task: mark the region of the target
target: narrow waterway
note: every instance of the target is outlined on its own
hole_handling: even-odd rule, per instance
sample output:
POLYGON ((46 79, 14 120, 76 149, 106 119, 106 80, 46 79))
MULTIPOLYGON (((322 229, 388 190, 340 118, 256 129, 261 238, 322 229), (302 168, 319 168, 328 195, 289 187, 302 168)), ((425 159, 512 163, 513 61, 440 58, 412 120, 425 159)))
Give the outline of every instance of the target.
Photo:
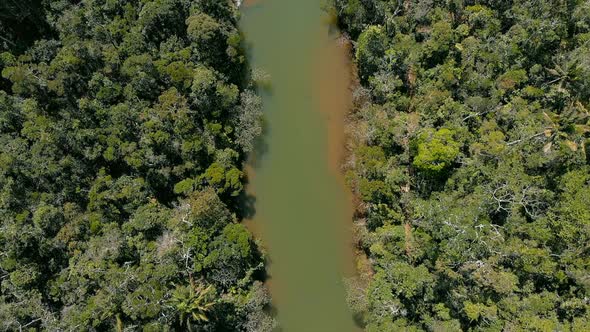
POLYGON ((250 53, 252 67, 263 69, 270 76, 268 89, 262 91, 267 129, 262 150, 257 153, 254 170, 250 174, 249 190, 255 197, 255 218, 250 223, 256 234, 261 237, 269 255, 269 286, 282 331, 289 332, 347 332, 356 330, 351 314, 347 306, 343 278, 352 272, 353 262, 350 231, 352 207, 339 167, 343 143, 343 119, 349 103, 349 69, 344 48, 338 45, 336 33, 329 27, 326 15, 321 9, 321 0, 246 0, 242 7, 242 27, 250 53))

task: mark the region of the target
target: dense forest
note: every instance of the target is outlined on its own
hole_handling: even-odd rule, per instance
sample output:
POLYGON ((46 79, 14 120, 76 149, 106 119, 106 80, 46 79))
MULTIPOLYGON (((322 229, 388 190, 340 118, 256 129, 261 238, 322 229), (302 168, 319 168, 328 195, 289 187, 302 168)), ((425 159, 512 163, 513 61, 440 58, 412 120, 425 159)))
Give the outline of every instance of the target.
POLYGON ((249 232, 239 222, 243 216, 243 162, 261 131, 261 101, 256 95, 237 26, 238 10, 233 0, 1 0, 0 5, 0 195, 0 331, 155 331, 178 330, 207 331, 270 331, 275 324, 265 309, 270 299, 260 280, 264 270, 264 257, 249 232))
MULTIPOLYGON (((237 26, 239 14, 234 0, 0 0, 0 331, 271 331, 278 325, 269 312, 269 295, 263 284, 265 255, 240 220, 251 212, 244 189, 243 163, 262 132, 261 103, 237 26)), ((349 301, 357 322, 369 331, 590 331, 590 0, 333 0, 340 27, 352 40, 358 80, 353 93, 354 109, 350 116, 352 151, 346 163, 346 179, 359 200, 355 221, 359 248, 370 262, 359 279, 350 281, 349 301)))
POLYGON ((369 258, 373 274, 366 290, 356 291, 351 298, 357 318, 370 331, 590 331, 590 2, 586 0, 524 0, 520 1, 466 0, 336 0, 340 25, 352 38, 360 86, 354 90, 355 110, 350 119, 356 122, 354 158, 349 161, 347 179, 361 200, 356 223, 359 227, 360 246, 369 258))

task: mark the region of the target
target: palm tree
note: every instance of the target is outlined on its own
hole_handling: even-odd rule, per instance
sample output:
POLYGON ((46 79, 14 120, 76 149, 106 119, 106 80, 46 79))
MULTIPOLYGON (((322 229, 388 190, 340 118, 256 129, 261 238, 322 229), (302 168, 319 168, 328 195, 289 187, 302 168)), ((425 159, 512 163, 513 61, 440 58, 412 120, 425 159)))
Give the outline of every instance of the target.
POLYGON ((575 51, 565 55, 561 55, 553 60, 554 68, 545 68, 548 74, 554 77, 551 81, 544 83, 545 87, 558 82, 558 89, 566 91, 577 99, 582 98, 587 92, 587 77, 588 73, 587 68, 590 63, 588 60, 587 53, 584 48, 580 47, 575 51))
POLYGON ((587 109, 583 106, 581 102, 577 101, 571 104, 565 111, 560 114, 558 114, 543 112, 544 117, 549 123, 543 133, 548 140, 543 149, 545 153, 549 152, 554 144, 562 142, 572 151, 577 151, 580 147, 584 152, 585 146, 583 141, 575 140, 581 137, 582 140, 585 134, 590 132, 590 127, 587 122, 590 115, 587 109))
POLYGON ((549 141, 544 145, 543 150, 545 153, 549 153, 555 144, 563 143, 572 151, 577 151, 580 147, 585 154, 585 144, 584 139, 586 134, 590 132, 590 122, 588 122, 590 114, 581 102, 577 101, 571 103, 564 111, 558 114, 547 111, 542 112, 544 117, 548 123, 544 130, 531 136, 506 143, 510 146, 539 137, 544 135, 549 141))
POLYGON ((213 286, 204 287, 204 285, 195 283, 191 275, 190 280, 190 285, 184 286, 177 286, 169 302, 179 311, 181 325, 186 324, 188 330, 192 332, 192 322, 197 322, 208 321, 207 312, 216 304, 216 300, 211 300, 211 296, 214 292, 213 286))

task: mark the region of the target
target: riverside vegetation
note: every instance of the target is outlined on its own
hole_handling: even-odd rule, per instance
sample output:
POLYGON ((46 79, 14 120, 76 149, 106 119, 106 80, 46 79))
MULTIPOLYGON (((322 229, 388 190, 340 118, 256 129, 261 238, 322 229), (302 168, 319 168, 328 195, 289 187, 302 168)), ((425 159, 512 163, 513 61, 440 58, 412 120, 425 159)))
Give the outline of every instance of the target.
POLYGON ((104 331, 115 330, 270 331, 276 323, 265 311, 269 298, 260 280, 264 269, 263 257, 248 231, 239 223, 244 179, 241 165, 261 131, 261 102, 254 92, 237 27, 238 12, 233 0, 58 0, 4 0, 0 2, 0 211, 0 331, 104 331))
MULTIPOLYGON (((5 0, 0 2, 0 321, 1 331, 107 331, 116 330, 271 331, 277 324, 268 313, 269 296, 261 283, 264 257, 248 231, 241 225, 244 177, 241 166, 261 132, 261 101, 256 95, 237 26, 238 11, 230 0, 5 0)), ((590 331, 590 3, 586 0, 414 0, 333 0, 341 28, 352 37, 360 85, 354 92, 354 146, 347 164, 347 181, 361 201, 357 213, 359 245, 371 264, 364 280, 350 282, 350 302, 357 322, 370 331, 590 331)))
POLYGON ((357 214, 361 249, 369 256, 373 273, 366 288, 353 285, 350 298, 358 321, 370 331, 590 331, 590 161, 589 156, 590 62, 590 2, 583 0, 474 1, 470 0, 335 0, 340 24, 354 42, 360 85, 354 92, 356 111, 350 116, 356 124, 352 137, 357 142, 348 164, 348 181, 362 201, 357 214))

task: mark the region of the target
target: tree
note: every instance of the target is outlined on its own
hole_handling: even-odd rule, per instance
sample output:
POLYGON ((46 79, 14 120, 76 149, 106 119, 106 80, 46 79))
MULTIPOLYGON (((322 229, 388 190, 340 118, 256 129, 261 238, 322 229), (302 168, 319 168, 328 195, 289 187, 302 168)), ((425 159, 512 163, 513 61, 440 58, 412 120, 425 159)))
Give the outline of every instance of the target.
POLYGON ((450 168, 459 155, 459 143, 453 139, 453 131, 443 128, 436 131, 431 130, 427 130, 419 135, 416 142, 417 150, 413 162, 414 167, 419 171, 431 176, 436 176, 442 174, 450 168))
POLYGON ((247 326, 273 326, 263 306, 244 299, 258 291, 263 260, 247 230, 238 223, 238 199, 243 189, 243 163, 261 131, 260 101, 255 97, 237 26, 238 14, 235 1, 181 0, 111 1, 8 1, 0 3, 0 208, 3 218, 0 224, 0 276, 0 330, 114 330, 141 329, 149 332, 176 329, 245 331, 247 326))
POLYGON ((378 26, 371 26, 366 29, 363 32, 359 37, 358 44, 356 50, 356 59, 359 65, 359 76, 363 81, 367 81, 378 69, 387 48, 387 40, 382 28, 378 26))
POLYGON ((189 286, 180 286, 175 289, 169 302, 174 306, 175 306, 180 315, 180 320, 189 331, 193 331, 193 321, 208 321, 207 314, 216 303, 210 299, 215 292, 211 285, 205 288, 203 285, 199 285, 191 278, 189 286))
POLYGON ((590 310, 588 302, 588 234, 588 170, 588 92, 590 65, 587 59, 590 15, 587 2, 558 3, 550 1, 452 1, 336 0, 335 4, 340 26, 352 37, 361 87, 357 88, 357 100, 351 119, 354 143, 346 178, 359 200, 356 223, 360 231, 359 247, 367 255, 374 273, 366 282, 366 311, 360 315, 368 331, 421 331, 584 330, 590 310))

